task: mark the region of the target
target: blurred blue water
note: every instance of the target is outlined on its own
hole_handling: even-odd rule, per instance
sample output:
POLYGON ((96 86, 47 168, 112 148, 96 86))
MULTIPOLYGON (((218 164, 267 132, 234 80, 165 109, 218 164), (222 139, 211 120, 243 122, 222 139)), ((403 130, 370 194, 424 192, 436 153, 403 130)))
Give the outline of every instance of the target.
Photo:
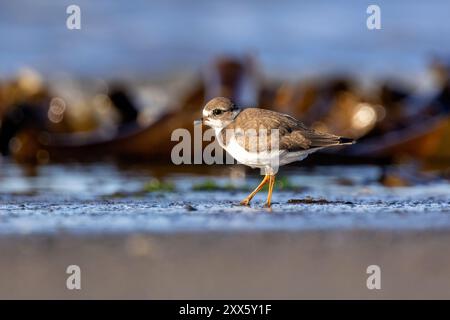
POLYGON ((446 55, 450 53, 450 45, 447 41, 450 37, 450 2, 445 0, 418 1, 398 0, 380 0, 375 2, 381 7, 382 29, 378 31, 369 31, 366 27, 366 7, 374 1, 268 1, 206 1, 157 0, 153 1, 57 0, 19 0, 15 1, 0 1, 0 77, 4 77, 15 73, 21 67, 30 66, 44 73, 68 72, 78 75, 115 77, 124 75, 154 77, 162 73, 197 70, 217 54, 228 53, 238 54, 251 53, 258 57, 266 72, 299 77, 313 73, 341 71, 366 75, 415 75, 423 72, 431 54, 446 55), (78 31, 71 31, 66 28, 66 6, 76 4, 81 7, 82 29, 78 31))

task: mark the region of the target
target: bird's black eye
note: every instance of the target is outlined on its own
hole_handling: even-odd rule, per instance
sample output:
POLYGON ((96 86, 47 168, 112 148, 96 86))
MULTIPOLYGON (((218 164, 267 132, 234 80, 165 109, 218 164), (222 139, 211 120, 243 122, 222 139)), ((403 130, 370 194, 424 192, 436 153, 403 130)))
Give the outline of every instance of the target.
POLYGON ((219 115, 223 113, 223 110, 219 109, 214 109, 213 112, 214 117, 215 116, 219 115))

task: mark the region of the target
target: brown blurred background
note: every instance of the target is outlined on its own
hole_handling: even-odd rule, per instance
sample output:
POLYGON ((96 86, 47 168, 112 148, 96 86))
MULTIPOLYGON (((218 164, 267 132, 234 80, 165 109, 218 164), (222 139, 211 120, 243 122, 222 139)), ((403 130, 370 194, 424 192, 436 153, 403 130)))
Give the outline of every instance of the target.
POLYGON ((446 169, 450 160, 450 54, 441 36, 450 32, 450 24, 440 17, 448 8, 447 2, 435 0, 425 6, 404 1, 395 2, 381 1, 382 30, 367 30, 366 4, 350 1, 343 4, 285 2, 261 4, 255 1, 237 3, 200 1, 192 3, 171 0, 151 3, 137 1, 134 5, 81 1, 81 30, 68 30, 65 24, 67 3, 21 1, 0 5, 2 41, 0 45, 0 153, 17 161, 38 164, 60 161, 96 161, 106 159, 170 164, 171 132, 179 127, 193 130, 192 120, 198 118, 204 102, 215 96, 228 96, 243 106, 259 106, 291 114, 317 129, 358 139, 358 145, 314 158, 317 163, 399 163, 412 162, 446 169), (415 17, 414 24, 405 17, 415 17))

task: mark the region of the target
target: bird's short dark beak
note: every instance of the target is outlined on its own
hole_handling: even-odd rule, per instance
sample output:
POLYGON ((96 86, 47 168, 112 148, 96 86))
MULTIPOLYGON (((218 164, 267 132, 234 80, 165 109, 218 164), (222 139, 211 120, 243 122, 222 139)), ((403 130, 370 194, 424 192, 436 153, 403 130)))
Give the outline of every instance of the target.
POLYGON ((199 125, 203 124, 203 117, 194 121, 194 125, 199 125))

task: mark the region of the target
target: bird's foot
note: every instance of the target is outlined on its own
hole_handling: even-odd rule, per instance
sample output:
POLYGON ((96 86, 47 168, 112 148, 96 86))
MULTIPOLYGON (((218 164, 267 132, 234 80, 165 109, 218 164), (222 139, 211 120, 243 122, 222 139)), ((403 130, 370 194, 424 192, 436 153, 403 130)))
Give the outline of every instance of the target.
POLYGON ((240 202, 240 205, 245 206, 249 206, 250 200, 251 199, 246 198, 240 202))
POLYGON ((264 205, 264 208, 271 208, 271 203, 267 203, 267 201, 264 205))

